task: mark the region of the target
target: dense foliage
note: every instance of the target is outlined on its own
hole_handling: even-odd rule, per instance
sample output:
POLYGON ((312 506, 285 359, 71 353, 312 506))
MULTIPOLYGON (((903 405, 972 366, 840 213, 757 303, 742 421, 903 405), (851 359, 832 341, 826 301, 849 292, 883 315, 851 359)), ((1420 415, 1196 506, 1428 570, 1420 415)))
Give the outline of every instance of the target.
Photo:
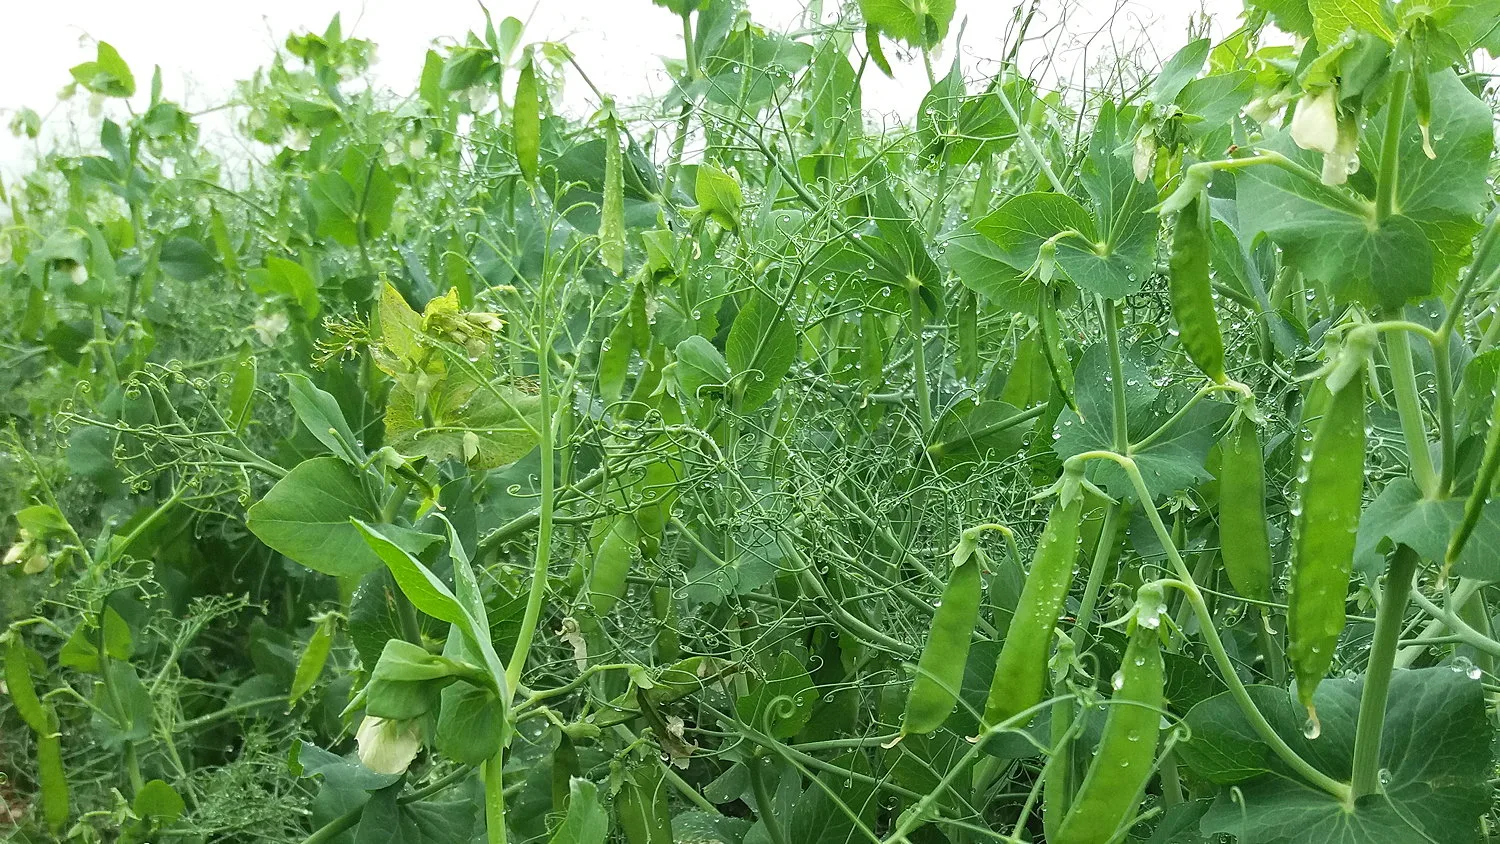
MULTIPOLYGON (((234 98, 237 128, 266 161, 222 161, 200 144, 200 118, 167 99, 157 72, 144 110, 111 105, 89 150, 52 149, 0 196, 0 504, 4 510, 0 829, 18 841, 844 844, 848 842, 1481 842, 1494 814, 1500 504, 1489 499, 1500 464, 1500 233, 1493 212, 1495 105, 1482 57, 1500 52, 1500 0, 1249 0, 1240 28, 1218 43, 1199 37, 1144 76, 1119 63, 1064 91, 1016 66, 1037 9, 1020 9, 991 79, 933 66, 961 37, 952 1, 859 0, 791 35, 765 30, 734 0, 655 0, 681 19, 685 50, 664 97, 632 104, 611 100, 608 72, 559 43, 530 43, 513 17, 429 53, 416 93, 397 100, 365 85, 373 45, 341 31, 298 34, 234 98), (876 132, 862 117, 861 82, 891 69, 887 58, 924 63, 932 84, 913 126, 876 132), (586 83, 599 110, 585 120, 555 110, 564 76, 586 83)), ((140 98, 127 61, 103 41, 71 86, 100 100, 140 98)), ((22 110, 11 128, 35 137, 42 120, 22 110)))

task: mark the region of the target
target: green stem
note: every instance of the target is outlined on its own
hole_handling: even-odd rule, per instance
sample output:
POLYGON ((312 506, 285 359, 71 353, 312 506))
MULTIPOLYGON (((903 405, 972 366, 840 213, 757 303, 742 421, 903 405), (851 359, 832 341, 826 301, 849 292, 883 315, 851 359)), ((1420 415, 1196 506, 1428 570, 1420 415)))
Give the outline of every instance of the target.
POLYGON ((1425 426, 1422 416, 1409 339, 1407 331, 1391 331, 1385 333, 1388 360, 1392 375, 1393 389, 1404 438, 1409 454, 1411 476, 1425 497, 1434 497, 1438 489, 1438 480, 1429 450, 1425 426))
POLYGON ((504 742, 502 746, 489 761, 484 764, 485 817, 486 817, 487 844, 506 844, 507 836, 505 821, 505 806, 503 780, 504 742))
POLYGON ((539 418, 544 421, 539 432, 540 468, 540 503, 538 517, 538 533, 531 587, 523 621, 506 672, 506 689, 517 690, 539 620, 547 588, 554 512, 554 468, 553 427, 555 423, 550 392, 551 388, 550 368, 544 351, 549 344, 550 333, 544 331, 544 338, 538 351, 539 418))
POLYGON ((1395 656, 1413 579, 1417 568, 1418 554, 1407 545, 1398 545, 1392 555, 1387 574, 1385 588, 1380 601, 1360 705, 1356 730, 1351 784, 1353 798, 1357 801, 1360 797, 1381 791, 1379 753, 1395 656))
POLYGON ((765 766, 771 761, 769 756, 757 754, 752 757, 748 767, 756 801, 757 813, 773 844, 789 844, 781 824, 776 817, 774 799, 765 781, 765 766))
POLYGON ((922 431, 924 436, 932 430, 932 413, 925 354, 925 345, 923 335, 925 323, 922 313, 922 302, 919 294, 920 282, 911 277, 907 283, 909 310, 909 328, 914 344, 913 355, 915 386, 922 431))
POLYGON ((1393 214, 1399 176, 1399 147, 1400 133, 1406 104, 1409 72, 1399 71, 1392 76, 1392 95, 1387 111, 1387 118, 1382 144, 1382 151, 1376 189, 1375 210, 1377 224, 1393 214))
POLYGON ((1113 559, 1113 551, 1121 521, 1122 507, 1116 502, 1107 505, 1097 544, 1086 583, 1072 637, 1075 645, 1081 649, 1091 625, 1106 568, 1113 559))

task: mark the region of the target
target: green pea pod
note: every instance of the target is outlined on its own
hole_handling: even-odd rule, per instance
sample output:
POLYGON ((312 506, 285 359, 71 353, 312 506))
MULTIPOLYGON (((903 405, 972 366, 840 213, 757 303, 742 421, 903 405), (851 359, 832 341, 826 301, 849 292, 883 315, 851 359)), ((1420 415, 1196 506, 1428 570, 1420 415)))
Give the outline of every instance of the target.
POLYGON ((1043 284, 1038 311, 1038 319, 1042 336, 1042 348, 1048 367, 1059 390, 1069 408, 1078 413, 1078 407, 1073 391, 1074 376, 1069 358, 1062 342, 1060 327, 1057 320, 1055 298, 1047 287, 1043 284))
POLYGON ((1356 375, 1328 398, 1300 470, 1300 512, 1295 516, 1288 602, 1288 657, 1294 669, 1298 695, 1309 714, 1309 735, 1315 735, 1319 729, 1312 695, 1333 661, 1335 645, 1346 623, 1345 610, 1362 499, 1365 443, 1365 401, 1362 375, 1356 375))
POLYGON ((901 728, 901 734, 927 734, 939 728, 953 711, 961 688, 974 627, 977 623, 982 593, 981 573, 982 553, 971 538, 965 536, 953 553, 954 564, 940 603, 933 617, 927 641, 917 667, 917 673, 909 694, 901 728))
POLYGON ((599 236, 602 262, 617 275, 623 274, 625 250, 624 202, 623 197, 623 164, 620 143, 620 126, 611 101, 606 101, 607 116, 604 121, 605 137, 605 179, 599 236))
POLYGON ((645 763, 637 766, 625 773, 616 801, 616 809, 627 844, 672 844, 673 838, 670 807, 667 798, 667 791, 660 766, 653 763, 645 763))
POLYGON ((983 716, 983 727, 990 727, 1007 720, 1036 705, 1042 700, 1049 652, 1055 627, 1064 605, 1078 556, 1080 523, 1084 498, 1080 485, 1082 478, 1065 475, 1059 497, 1052 507, 1036 549, 1032 566, 1003 642, 983 716))
POLYGON ((38 781, 41 791, 44 818, 49 828, 56 834, 65 823, 69 813, 69 792, 61 756, 60 727, 54 710, 37 696, 30 670, 30 652, 17 633, 11 632, 6 648, 5 677, 7 692, 18 715, 37 736, 38 781))
POLYGON ((289 703, 294 704, 314 686, 322 673, 330 653, 335 630, 335 625, 332 616, 326 616, 318 624, 298 662, 290 692, 289 703))
POLYGON ((1179 214, 1175 225, 1169 262, 1170 289, 1172 313, 1178 325, 1180 341, 1191 360, 1214 382, 1223 383, 1226 379, 1224 345, 1213 300, 1209 271, 1210 245, 1207 228, 1208 220, 1207 209, 1201 199, 1195 198, 1179 214))
POLYGON ((1241 596, 1254 601, 1269 602, 1272 597, 1272 567, 1264 508, 1265 494, 1264 459, 1257 426, 1249 414, 1241 414, 1221 443, 1219 530, 1223 566, 1232 586, 1241 596))
POLYGON ((1493 403, 1491 424, 1487 433, 1483 458, 1472 490, 1465 504, 1463 520, 1458 530, 1451 539, 1445 554, 1445 568, 1451 568, 1460 556, 1478 524, 1482 512, 1490 497, 1496 477, 1500 472, 1500 399, 1493 403))
POLYGON ((1113 681, 1114 690, 1099 747, 1068 813, 1056 835, 1048 839, 1053 844, 1106 844, 1115 840, 1120 828, 1129 822, 1152 773, 1159 737, 1164 691, 1164 665, 1158 631, 1162 593, 1157 584, 1147 584, 1139 590, 1130 636, 1119 670, 1113 681))
POLYGON ((19 633, 12 631, 7 645, 5 664, 5 679, 9 697, 18 714, 26 725, 39 734, 47 732, 49 727, 44 708, 36 693, 29 666, 30 651, 21 640, 19 633))
POLYGON ((69 815, 70 805, 69 789, 62 760, 60 734, 60 727, 55 713, 49 704, 44 709, 49 728, 44 732, 39 732, 37 736, 38 780, 40 786, 43 815, 49 829, 56 835, 65 825, 69 815))
POLYGON ((959 377, 972 385, 978 381, 980 373, 980 366, 978 332, 978 308, 977 295, 971 291, 964 291, 956 315, 958 346, 957 368, 959 377))
POLYGON ((529 56, 519 71, 513 104, 513 144, 521 173, 528 181, 535 182, 538 176, 541 126, 541 100, 534 62, 529 56))
POLYGON ((596 522, 598 534, 594 538, 594 560, 589 582, 589 597, 594 611, 601 616, 607 614, 624 595, 626 590, 626 580, 634 550, 637 544, 638 532, 634 518, 629 514, 621 514, 596 522))

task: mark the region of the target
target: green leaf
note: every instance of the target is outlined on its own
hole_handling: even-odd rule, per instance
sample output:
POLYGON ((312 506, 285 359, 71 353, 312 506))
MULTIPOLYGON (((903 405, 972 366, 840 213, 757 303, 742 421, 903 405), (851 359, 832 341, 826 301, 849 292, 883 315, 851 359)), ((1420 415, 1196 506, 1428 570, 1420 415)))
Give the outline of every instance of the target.
MULTIPOLYGON (((366 545, 350 522, 350 518, 377 519, 378 510, 366 487, 348 466, 335 457, 318 457, 299 463, 261 499, 248 509, 246 526, 266 545, 310 569, 334 576, 358 576, 380 565, 381 561, 366 545)), ((406 547, 419 551, 438 539, 432 535, 401 528, 389 527, 406 547)))
POLYGON ((352 431, 336 399, 330 394, 316 387, 308 377, 299 373, 283 373, 289 388, 289 400, 299 420, 313 436, 331 452, 352 466, 361 465, 365 459, 365 453, 360 440, 352 431))
POLYGON ((724 357, 708 339, 699 335, 692 335, 678 344, 675 350, 677 360, 675 372, 681 396, 696 402, 701 400, 703 389, 715 390, 720 389, 731 380, 732 374, 724 357))
POLYGON ((129 97, 135 94, 135 82, 132 73, 117 51, 109 43, 101 41, 97 43, 96 59, 74 66, 70 72, 77 84, 94 93, 115 97, 129 97))
MULTIPOLYGON (((1227 692, 1196 705, 1186 718, 1193 739, 1180 747, 1183 760, 1201 776, 1222 783, 1235 783, 1237 795, 1225 788, 1202 821, 1202 832, 1232 834, 1240 844, 1406 844, 1415 840, 1461 844, 1479 841, 1479 818, 1489 808, 1492 728, 1486 719, 1482 687, 1460 670, 1437 668, 1394 671, 1380 749, 1383 792, 1362 798, 1351 811, 1334 798, 1303 783, 1282 765, 1257 736, 1227 692)), ((1284 690, 1251 686, 1252 697, 1278 734, 1315 767, 1336 779, 1347 780, 1351 770, 1355 724, 1364 680, 1325 680, 1316 691, 1316 705, 1324 729, 1314 741, 1302 736, 1303 711, 1284 690)))
MULTIPOLYGON (((1282 248, 1290 262, 1310 279, 1326 284, 1337 303, 1357 302, 1388 308, 1398 308, 1409 300, 1431 294, 1434 286, 1434 254, 1427 236, 1413 220, 1397 213, 1376 225, 1372 206, 1362 200, 1335 201, 1330 194, 1342 190, 1315 184, 1272 166, 1258 166, 1243 171, 1238 181, 1238 208, 1242 237, 1263 232, 1282 248)), ((1321 165, 1318 154, 1299 150, 1284 131, 1262 144, 1316 171, 1321 165)))
POLYGON ((456 683, 442 689, 435 741, 437 750, 450 759, 465 764, 478 765, 489 760, 499 750, 503 734, 504 712, 499 701, 489 690, 465 683, 456 683))
POLYGON ((789 318, 780 311, 779 304, 757 288, 752 294, 748 303, 737 315, 726 341, 726 362, 737 380, 736 385, 742 394, 740 411, 753 412, 771 398, 795 359, 798 347, 797 331, 789 318))
POLYGON ((1207 61, 1211 48, 1211 39, 1201 38, 1190 42, 1176 53, 1166 62, 1148 90, 1147 97, 1153 103, 1164 105, 1174 102, 1187 84, 1199 75, 1207 61))
POLYGON ((159 258, 159 266, 169 277, 186 282, 198 281, 212 274, 219 267, 212 254, 200 241, 184 236, 177 236, 168 241, 162 246, 159 258))
POLYGON ((1389 44, 1395 45, 1396 38, 1390 27, 1390 17, 1382 0, 1309 0, 1308 5, 1313 21, 1313 32, 1321 45, 1332 45, 1338 42, 1347 31, 1377 36, 1389 44))
POLYGON ((757 729, 767 731, 776 738, 788 739, 800 732, 810 718, 818 695, 809 673, 793 654, 783 651, 774 666, 759 684, 754 686, 749 694, 737 699, 737 709, 742 719, 757 729))
POLYGON ((315 318, 322 309, 316 283, 306 269, 296 262, 271 255, 266 257, 265 269, 251 271, 252 285, 265 292, 273 292, 288 297, 300 307, 309 319, 315 318))
POLYGON ((1028 275, 1008 262, 1006 252, 994 241, 980 233, 975 224, 965 223, 957 228, 944 243, 943 250, 951 268, 964 286, 982 295, 994 305, 1014 313, 1032 313, 1038 300, 1040 283, 1034 275, 1028 275))
POLYGON ((562 823, 550 839, 550 844, 604 844, 609 831, 609 819, 599 799, 596 785, 588 780, 573 776, 569 783, 569 795, 567 813, 562 823))
POLYGON ((387 401, 385 427, 387 443, 403 454, 426 456, 435 460, 457 459, 476 469, 494 469, 514 463, 535 448, 543 422, 539 397, 512 385, 482 383, 467 372, 450 370, 428 395, 425 418, 416 406, 413 394, 401 383, 393 387, 387 401))
MULTIPOLYGON (((1154 498, 1187 489, 1211 477, 1203 464, 1216 439, 1217 433, 1233 410, 1224 402, 1200 401, 1144 448, 1133 448, 1131 454, 1154 498)), ((1054 451, 1062 459, 1087 451, 1114 448, 1113 415, 1113 387, 1107 350, 1102 342, 1087 347, 1075 373, 1075 390, 1079 413, 1065 409, 1058 418, 1054 451)), ((1143 441, 1174 415, 1186 398, 1182 390, 1160 390, 1136 357, 1127 351, 1122 361, 1130 442, 1143 441)), ((1137 497, 1133 484, 1121 469, 1108 461, 1093 461, 1088 475, 1113 497, 1133 500, 1137 497)))
POLYGON ((462 632, 468 645, 481 656, 484 669, 499 690, 505 689, 505 674, 503 666, 494 650, 487 621, 483 614, 472 611, 469 606, 477 596, 477 588, 465 554, 450 526, 450 551, 455 567, 455 579, 462 582, 461 590, 469 597, 462 601, 429 569, 409 551, 401 529, 386 524, 377 528, 356 519, 350 519, 364 540, 386 565, 397 584, 416 609, 432 617, 452 624, 462 632))
POLYGON ((698 165, 695 184, 695 195, 700 214, 708 216, 725 229, 735 231, 739 230, 739 217, 745 200, 738 181, 733 175, 707 163, 698 165))
MULTIPOLYGON (((974 230, 992 242, 999 250, 993 255, 1023 273, 1033 271, 1043 244, 1050 240, 1055 244, 1057 268, 1077 285, 1107 298, 1119 298, 1138 290, 1141 285, 1139 277, 1124 254, 1109 251, 1108 245, 1096 243, 1095 221, 1076 200, 1062 194, 1037 192, 1019 195, 1008 200, 987 216, 974 223, 974 230)), ((1031 285, 1017 285, 1013 294, 1018 304, 1022 301, 1018 295, 1031 285)), ((1033 302, 1024 305, 1030 311, 1033 302)))
POLYGON ((138 791, 132 804, 132 808, 137 817, 153 819, 159 826, 170 826, 182 815, 186 807, 182 797, 167 783, 161 780, 150 780, 138 791))
MULTIPOLYGON (((1384 570, 1384 556, 1394 544, 1406 544, 1426 560, 1442 560, 1451 537, 1463 519, 1464 500, 1459 498, 1425 499, 1412 480, 1403 476, 1388 483, 1377 498, 1362 512, 1355 550, 1355 566, 1369 578, 1384 570)), ((1500 579, 1500 499, 1492 499, 1485 506, 1474 532, 1453 569, 1459 575, 1488 581, 1500 579)))
POLYGON ((1314 20, 1309 5, 1309 0, 1247 0, 1247 6, 1267 12, 1279 28, 1288 33, 1308 37, 1314 35, 1314 20))
POLYGON ((859 0, 859 6, 866 23, 891 38, 902 41, 916 49, 931 49, 943 42, 955 12, 955 0, 859 0))

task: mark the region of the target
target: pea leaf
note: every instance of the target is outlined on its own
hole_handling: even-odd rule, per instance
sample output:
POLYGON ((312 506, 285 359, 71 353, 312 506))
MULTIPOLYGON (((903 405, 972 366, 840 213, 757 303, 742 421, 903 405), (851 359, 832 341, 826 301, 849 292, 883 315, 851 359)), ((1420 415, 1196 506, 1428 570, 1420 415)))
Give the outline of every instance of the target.
POLYGON ((513 385, 483 383, 467 372, 450 370, 431 390, 427 398, 425 415, 417 408, 415 396, 403 385, 393 387, 387 401, 385 425, 387 443, 404 454, 423 455, 435 460, 458 459, 477 469, 495 469, 515 462, 536 448, 542 421, 538 396, 513 385))
POLYGON ((97 43, 96 58, 92 61, 82 63, 71 68, 70 73, 77 84, 94 93, 115 97, 132 97, 135 92, 135 80, 128 66, 113 46, 106 42, 101 41, 97 43))
POLYGON ((1313 20, 1314 34, 1320 44, 1331 45, 1339 41, 1347 30, 1377 36, 1389 44, 1394 44, 1396 39, 1390 27, 1391 23, 1384 4, 1381 0, 1309 0, 1308 4, 1313 20))
POLYGON ((205 246, 197 240, 183 236, 177 236, 166 242, 162 247, 158 262, 161 268, 169 277, 186 282, 198 281, 212 274, 218 266, 213 256, 205 246))
POLYGON ((739 216, 745 201, 738 180, 730 174, 710 164, 700 164, 697 170, 695 186, 695 195, 701 214, 708 216, 725 229, 737 231, 739 227, 739 216))
POLYGON ((722 388, 731 379, 732 373, 722 354, 708 339, 699 335, 693 335, 680 342, 676 348, 676 375, 681 397, 695 401, 701 400, 703 389, 722 388))
POLYGON ((740 311, 731 327, 725 346, 727 364, 738 379, 737 388, 742 391, 741 410, 747 412, 757 409, 772 397, 795 358, 798 350, 798 338, 795 326, 780 309, 777 302, 757 289, 746 306, 740 311))
POLYGON ((806 669, 793 654, 783 651, 763 681, 752 689, 748 695, 738 698, 737 709, 742 719, 757 729, 764 729, 777 738, 787 739, 796 735, 807 723, 817 698, 816 689, 806 669))
POLYGON ((315 438, 335 455, 351 465, 360 465, 365 457, 361 442, 353 433, 337 401, 331 394, 316 387, 308 377, 299 373, 283 373, 289 388, 289 400, 299 420, 315 438))
POLYGON ((993 240, 980 233, 975 224, 963 223, 951 234, 942 247, 951 268, 964 286, 982 295, 996 306, 1015 313, 1029 313, 1035 310, 1038 299, 1040 282, 1033 276, 1026 275, 1006 260, 1006 252, 993 240))
POLYGON ((380 565, 380 560, 366 546, 349 522, 350 518, 377 519, 377 506, 361 480, 338 457, 320 457, 301 462, 277 482, 265 496, 248 509, 247 526, 263 543, 294 561, 315 571, 336 576, 359 575, 380 565))
POLYGON ((866 23, 891 38, 902 41, 917 49, 929 49, 938 45, 945 38, 955 10, 955 0, 860 0, 859 5, 866 23))
MULTIPOLYGON (((1123 386, 1113 384, 1107 350, 1102 342, 1086 349, 1075 373, 1075 391, 1080 413, 1065 409, 1058 417, 1054 450, 1063 459, 1086 451, 1114 448, 1113 389, 1125 389, 1130 442, 1141 442, 1169 420, 1186 399, 1180 391, 1159 391, 1137 357, 1127 352, 1122 361, 1123 386)), ((1188 488, 1211 477, 1203 465, 1218 431, 1233 410, 1224 402, 1200 401, 1144 448, 1133 448, 1132 456, 1154 498, 1188 488)), ((1113 497, 1134 500, 1137 496, 1133 484, 1119 467, 1106 461, 1093 461, 1089 476, 1113 497)))
POLYGON ((1164 105, 1172 103, 1183 90, 1185 86, 1201 72, 1208 58, 1211 47, 1211 39, 1201 38, 1190 42, 1168 59, 1148 90, 1148 98, 1151 102, 1164 105))
MULTIPOLYGON (((1462 498, 1425 499, 1410 477, 1401 477, 1389 483, 1361 515, 1354 560, 1356 567, 1368 577, 1376 576, 1384 567, 1384 556, 1394 544, 1408 545, 1426 560, 1442 560, 1451 537, 1462 521, 1465 503, 1462 498)), ((1500 579, 1500 500, 1490 500, 1481 512, 1480 521, 1453 570, 1460 575, 1487 580, 1500 579)))
MULTIPOLYGON (((1310 844, 1336 841, 1351 844, 1404 844, 1411 841, 1478 842, 1479 818, 1490 805, 1486 778, 1491 767, 1490 742, 1474 738, 1489 735, 1481 684, 1448 667, 1397 671, 1393 674, 1380 754, 1385 793, 1367 796, 1351 810, 1327 794, 1305 785, 1276 759, 1254 733, 1227 692, 1194 706, 1186 718, 1194 737, 1180 748, 1183 760, 1203 777, 1222 783, 1236 783, 1237 795, 1224 788, 1202 821, 1202 832, 1232 834, 1242 844, 1310 844)), ((1364 679, 1323 681, 1315 696, 1324 731, 1316 741, 1302 737, 1303 712, 1284 690, 1251 686, 1256 703, 1285 741, 1320 771, 1347 781, 1352 763, 1355 725, 1364 679)))

